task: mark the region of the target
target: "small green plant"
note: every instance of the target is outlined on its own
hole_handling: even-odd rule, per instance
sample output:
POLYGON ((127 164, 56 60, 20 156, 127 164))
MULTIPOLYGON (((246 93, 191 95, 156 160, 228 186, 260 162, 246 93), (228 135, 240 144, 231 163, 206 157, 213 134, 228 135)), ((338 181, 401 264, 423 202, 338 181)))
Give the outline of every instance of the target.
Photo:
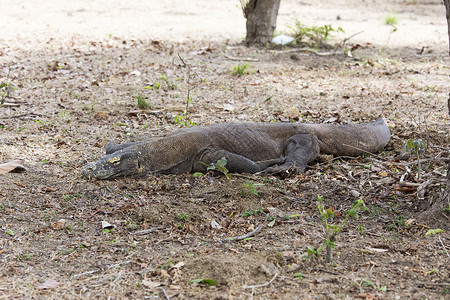
POLYGON ((63 110, 59 115, 59 117, 68 122, 70 121, 70 112, 65 110, 63 110))
POLYGON ((15 234, 13 230, 9 229, 7 231, 6 229, 6 234, 10 235, 11 236, 15 236, 15 234))
POLYGON ((174 262, 171 260, 170 260, 166 263, 168 264, 165 264, 161 265, 161 269, 167 269, 168 267, 171 268, 175 266, 174 262))
POLYGON ((241 192, 241 197, 245 197, 246 195, 246 190, 250 192, 252 194, 256 196, 258 196, 258 194, 257 187, 260 186, 265 185, 261 183, 254 183, 253 181, 249 181, 249 182, 244 183, 241 192))
POLYGON ((418 173, 417 176, 419 180, 420 178, 420 174, 422 170, 420 161, 420 157, 419 153, 426 147, 426 143, 423 140, 419 139, 410 139, 405 143, 404 148, 405 151, 410 153, 414 153, 416 156, 418 165, 417 169, 418 173))
POLYGON ((388 25, 392 27, 390 31, 386 42, 383 48, 382 49, 383 52, 385 48, 386 48, 390 40, 392 34, 396 32, 397 30, 396 23, 397 25, 397 19, 396 15, 393 15, 389 16, 389 15, 385 18, 385 22, 387 26, 388 25))
POLYGON ((174 84, 170 82, 168 78, 165 74, 161 74, 160 77, 166 84, 169 89, 173 90, 177 88, 177 85, 174 84))
POLYGON ((358 211, 365 208, 365 206, 362 199, 357 200, 352 206, 352 208, 345 214, 345 218, 337 226, 331 223, 334 217, 334 213, 331 208, 325 209, 323 202, 323 196, 318 194, 317 203, 317 208, 319 213, 321 217, 322 224, 324 228, 326 233, 325 246, 327 255, 326 260, 329 264, 333 259, 333 250, 336 246, 335 242, 336 240, 336 236, 341 232, 343 228, 347 223, 350 218, 358 219, 358 211))
MULTIPOLYGON (((95 103, 93 103, 90 108, 90 112, 89 113, 89 119, 91 119, 93 115, 94 111, 94 107, 95 103)), ((89 110, 89 108, 86 107, 88 106, 85 106, 87 110, 88 108, 89 110)), ((84 110, 84 107, 83 108, 84 110)))
POLYGON ((375 285, 371 282, 371 281, 367 279, 363 279, 362 281, 362 285, 366 287, 371 287, 375 285))
POLYGON ((212 163, 209 165, 206 164, 202 162, 199 162, 207 167, 207 171, 212 170, 218 171, 224 174, 227 179, 231 181, 232 177, 227 168, 226 169, 227 159, 224 157, 223 157, 216 162, 217 163, 212 163))
POLYGON ((192 283, 205 284, 209 286, 216 285, 217 285, 217 282, 212 279, 208 279, 203 278, 199 279, 195 279, 190 281, 190 283, 192 283))
POLYGON ((295 38, 295 44, 299 46, 308 46, 312 47, 317 48, 324 44, 329 39, 331 32, 345 32, 340 26, 336 29, 333 28, 332 25, 314 26, 309 27, 303 24, 297 19, 295 19, 292 26, 291 24, 289 27, 291 31, 290 35, 295 38))
POLYGON ((186 222, 188 217, 188 215, 186 214, 177 214, 178 219, 183 222, 186 222))
POLYGON ((388 229, 391 230, 401 228, 409 228, 413 225, 412 224, 408 224, 406 223, 407 219, 404 215, 398 215, 394 221, 388 226, 388 229))
POLYGON ((196 126, 199 125, 191 120, 190 119, 188 114, 189 108, 189 104, 192 102, 191 97, 191 93, 194 88, 195 90, 195 85, 193 88, 191 85, 191 70, 190 65, 186 64, 182 57, 178 54, 178 56, 186 70, 187 70, 186 77, 187 88, 186 103, 185 108, 183 112, 183 116, 175 116, 173 119, 174 122, 183 126, 184 127, 192 126, 196 126))
POLYGON ((151 104, 147 103, 146 98, 140 94, 139 93, 136 97, 137 101, 137 104, 140 109, 144 109, 152 107, 151 106, 151 104))
POLYGON ((386 292, 387 291, 387 287, 385 286, 379 286, 375 288, 378 288, 376 289, 382 292, 386 292))
POLYGON ((313 246, 309 245, 308 245, 306 249, 307 255, 303 257, 305 258, 303 259, 314 259, 318 258, 320 253, 323 249, 323 246, 317 247, 317 248, 313 246))
POLYGON ((178 124, 184 127, 198 126, 199 125, 195 122, 189 119, 188 116, 187 112, 186 110, 183 114, 183 116, 174 116, 173 121, 173 122, 178 124))
POLYGON ((385 16, 384 21, 386 25, 393 25, 391 26, 397 25, 398 21, 398 17, 396 12, 391 12, 385 16))
POLYGON ((296 278, 300 280, 302 280, 304 277, 305 276, 301 273, 296 273, 294 274, 295 278, 296 278))
POLYGON ((245 74, 247 74, 250 72, 246 69, 250 66, 246 63, 245 63, 241 65, 240 64, 233 67, 232 72, 233 75, 241 76, 245 74))
POLYGON ((247 217, 258 214, 262 214, 263 213, 263 209, 262 208, 258 208, 254 210, 249 210, 244 212, 241 216, 243 217, 247 217))
POLYGON ((5 99, 10 96, 10 92, 13 88, 11 84, 9 83, 10 69, 10 64, 8 67, 8 72, 6 78, 4 82, 0 83, 0 105, 4 104, 5 99))
POLYGON ((364 234, 364 230, 365 232, 364 227, 363 225, 359 225, 357 226, 357 230, 360 234, 364 234))
POLYGON ((363 278, 358 284, 368 288, 373 288, 379 290, 377 291, 385 292, 387 291, 387 287, 385 286, 377 286, 371 281, 365 278, 363 278))

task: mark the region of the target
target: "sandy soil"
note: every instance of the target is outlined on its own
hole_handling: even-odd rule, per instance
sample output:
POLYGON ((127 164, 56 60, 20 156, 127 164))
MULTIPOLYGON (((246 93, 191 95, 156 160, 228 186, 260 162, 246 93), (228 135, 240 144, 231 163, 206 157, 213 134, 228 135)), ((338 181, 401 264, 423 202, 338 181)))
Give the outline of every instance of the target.
POLYGON ((446 110, 449 82, 449 65, 444 8, 440 1, 333 1, 281 1, 278 31, 286 30, 296 15, 304 24, 341 26, 346 32, 333 38, 331 45, 360 32, 346 43, 349 47, 360 44, 350 58, 337 47, 335 55, 322 56, 280 48, 264 49, 246 48, 239 44, 245 34, 245 23, 237 1, 164 1, 45 1, 4 1, 0 15, 0 83, 6 82, 12 88, 0 110, 0 163, 22 159, 26 172, 0 175, 0 298, 47 299, 75 298, 202 299, 447 299, 450 288, 448 210, 424 220, 421 216, 442 195, 446 173, 444 159, 449 156, 449 118, 446 110), (231 181, 217 173, 195 178, 191 175, 151 175, 141 179, 125 178, 109 181, 90 181, 80 178, 79 168, 103 155, 105 144, 110 140, 125 142, 160 136, 184 125, 173 118, 182 115, 189 87, 193 87, 188 120, 200 125, 229 121, 345 123, 387 119, 392 132, 392 142, 377 156, 352 158, 323 157, 310 165, 304 174, 291 174, 281 177, 234 174, 231 181), (315 202, 323 194, 326 207, 335 212, 334 224, 342 222, 355 201, 361 197, 368 208, 355 220, 351 220, 337 239, 333 263, 326 263, 324 252, 316 256, 307 251, 322 246, 326 237, 315 202), (416 156, 404 154, 404 144, 410 139, 422 139, 428 146, 419 154, 423 170, 418 177, 416 156), (248 59, 250 73, 240 76, 232 75, 232 68, 245 63, 229 57, 248 59), (383 23, 386 14, 397 11, 397 32, 383 23), (227 238, 248 234, 261 226, 261 231, 244 240, 227 242, 227 238), (137 95, 144 97, 151 108, 137 107, 137 95), (187 72, 177 55, 181 55, 190 66, 189 86, 187 72), (193 282, 197 279, 213 279, 217 285, 193 282), (430 229, 443 229, 444 233, 425 235, 430 229), (102 220, 115 226, 102 229, 102 220))

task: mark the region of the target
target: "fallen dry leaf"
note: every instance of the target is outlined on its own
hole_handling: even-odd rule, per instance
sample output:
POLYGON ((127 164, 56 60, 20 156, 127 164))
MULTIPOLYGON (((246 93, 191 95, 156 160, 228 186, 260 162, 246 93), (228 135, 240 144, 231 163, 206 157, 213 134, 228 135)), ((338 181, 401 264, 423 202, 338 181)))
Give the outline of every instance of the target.
POLYGON ((42 290, 50 289, 54 289, 60 285, 56 280, 52 279, 47 279, 45 282, 35 288, 40 289, 44 289, 42 290))
POLYGON ((65 228, 66 221, 65 219, 61 219, 56 222, 53 222, 51 225, 54 230, 60 230, 64 228, 65 228))
POLYGON ((114 228, 115 226, 111 224, 106 221, 101 221, 102 229, 108 229, 110 230, 114 228))
POLYGON ((173 266, 172 269, 175 269, 183 267, 185 264, 184 262, 179 262, 173 266))
POLYGON ((379 299, 377 295, 373 295, 364 293, 360 293, 359 295, 358 293, 358 298, 368 299, 373 300, 377 300, 379 299))
POLYGON ((142 283, 144 286, 150 289, 153 289, 162 285, 162 283, 160 282, 147 280, 143 280, 142 283))
POLYGON ((20 164, 22 163, 21 160, 15 160, 2 164, 0 164, 0 174, 6 174, 13 171, 20 172, 25 171, 25 167, 24 167, 20 164))
POLYGON ((211 221, 211 227, 214 229, 222 229, 223 227, 213 219, 211 221))

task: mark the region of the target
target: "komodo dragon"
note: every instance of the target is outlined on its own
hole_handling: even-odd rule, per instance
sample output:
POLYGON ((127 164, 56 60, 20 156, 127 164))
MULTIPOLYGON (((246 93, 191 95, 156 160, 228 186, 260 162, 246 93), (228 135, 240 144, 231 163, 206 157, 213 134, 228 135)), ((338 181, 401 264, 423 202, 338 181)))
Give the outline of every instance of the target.
POLYGON ((262 171, 270 173, 276 173, 284 171, 292 167, 299 172, 303 171, 308 163, 314 160, 320 153, 344 156, 356 156, 369 152, 373 153, 382 150, 390 140, 390 133, 388 125, 381 119, 370 123, 354 125, 309 124, 293 123, 224 123, 176 130, 164 137, 152 139, 148 141, 129 143, 118 145, 111 143, 106 146, 106 155, 96 162, 86 165, 81 172, 82 176, 86 178, 109 179, 121 176, 140 176, 151 173, 176 174, 190 172, 206 171, 206 165, 216 162, 223 157, 228 161, 226 167, 230 172, 247 173, 254 173, 262 171))

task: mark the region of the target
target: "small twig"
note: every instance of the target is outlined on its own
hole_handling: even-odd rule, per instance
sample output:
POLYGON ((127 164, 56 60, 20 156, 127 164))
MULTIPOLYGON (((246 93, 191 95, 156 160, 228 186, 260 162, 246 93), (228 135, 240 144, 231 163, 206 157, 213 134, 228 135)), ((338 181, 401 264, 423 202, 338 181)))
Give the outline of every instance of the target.
POLYGON ((450 282, 435 283, 433 282, 416 282, 417 285, 422 285, 439 286, 449 286, 450 284, 450 282))
POLYGON ((358 32, 354 34, 347 38, 344 38, 343 42, 342 40, 342 44, 341 48, 343 48, 345 45, 348 40, 349 42, 349 40, 357 35, 358 35, 364 32, 365 31, 362 31, 358 32))
POLYGON ((244 57, 234 57, 226 54, 225 57, 225 58, 235 61, 243 61, 258 62, 259 60, 259 59, 244 57))
MULTIPOLYGON (((422 164, 423 163, 426 162, 441 161, 446 163, 449 162, 450 159, 448 158, 430 158, 426 159, 421 159, 422 164)), ((408 166, 413 165, 418 163, 418 161, 416 159, 415 161, 402 163, 395 163, 398 165, 404 166, 408 166)))
POLYGON ((118 281, 121 276, 123 272, 124 271, 120 271, 118 275, 112 283, 113 286, 117 281, 118 281))
POLYGON ((71 276, 73 277, 71 278, 75 278, 90 274, 92 274, 100 271, 99 268, 98 270, 94 270, 85 272, 71 276))
POLYGON ((190 100, 190 93, 191 89, 190 84, 190 66, 186 64, 184 60, 182 58, 178 52, 178 56, 186 69, 187 67, 187 95, 186 104, 184 112, 184 115, 187 120, 188 116, 188 111, 190 100))
POLYGON ((428 180, 422 183, 417 189, 417 198, 423 200, 425 197, 425 191, 426 187, 430 185, 434 180, 432 179, 428 179, 428 180))
POLYGON ((438 238, 444 250, 449 258, 450 258, 450 256, 446 249, 446 248, 439 235, 438 238))
POLYGON ((136 235, 144 235, 160 229, 162 229, 165 227, 163 226, 158 226, 151 228, 135 232, 129 234, 136 235))
POLYGON ((346 146, 360 151, 373 156, 379 158, 377 159, 383 160, 383 158, 375 154, 370 152, 354 146, 347 144, 343 144, 341 145, 346 146))
MULTIPOLYGON (((239 177, 248 179, 252 180, 256 180, 258 179, 256 175, 249 175, 237 173, 233 173, 232 176, 235 177, 239 177)), ((261 173, 263 173, 262 171, 261 173)))
POLYGON ((404 179, 407 174, 408 173, 404 173, 401 177, 399 183, 400 186, 411 187, 418 187, 422 185, 418 183, 405 182, 404 179))
POLYGON ((259 226, 251 232, 241 236, 234 237, 230 237, 222 240, 222 242, 231 241, 238 241, 246 239, 252 236, 261 231, 264 225, 265 224, 263 224, 259 226))
POLYGON ((296 48, 292 49, 283 51, 277 51, 277 54, 293 53, 300 52, 304 52, 311 53, 317 56, 331 56, 336 54, 336 52, 318 52, 314 50, 307 48, 296 48))
POLYGON ((334 275, 340 275, 342 274, 333 271, 325 270, 327 269, 317 268, 318 269, 314 269, 321 272, 328 273, 334 275))
POLYGON ((170 300, 170 298, 166 292, 164 288, 160 287, 160 289, 161 289, 166 300, 170 300))
POLYGON ((264 287, 270 285, 276 278, 278 275, 278 273, 276 273, 272 279, 268 282, 262 284, 256 285, 247 286, 243 286, 243 289, 251 289, 249 288, 253 289, 255 288, 264 287))
POLYGON ((40 116, 44 116, 42 115, 37 113, 33 113, 32 112, 28 113, 25 113, 11 116, 1 117, 0 118, 1 119, 10 119, 19 118, 30 115, 40 116))
POLYGON ((123 265, 131 263, 131 261, 127 261, 123 262, 115 264, 109 266, 107 270, 113 269, 121 265, 123 265))

